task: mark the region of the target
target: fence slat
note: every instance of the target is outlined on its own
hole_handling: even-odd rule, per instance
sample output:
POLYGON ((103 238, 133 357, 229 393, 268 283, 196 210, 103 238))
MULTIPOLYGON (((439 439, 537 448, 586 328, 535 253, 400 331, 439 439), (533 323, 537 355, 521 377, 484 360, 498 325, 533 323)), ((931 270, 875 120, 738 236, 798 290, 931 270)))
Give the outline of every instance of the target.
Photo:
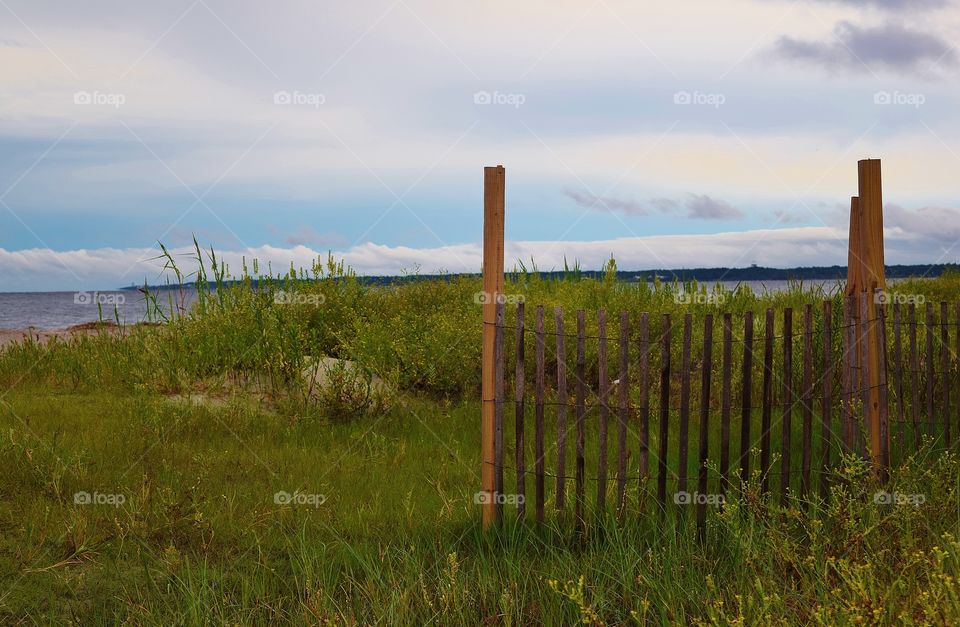
POLYGON ((640 410, 640 436, 639 453, 640 491, 639 498, 643 498, 643 492, 646 486, 646 482, 649 477, 649 370, 649 313, 643 312, 640 319, 640 390, 639 394, 640 410))
POLYGON ((505 307, 503 303, 496 304, 494 348, 495 378, 494 445, 494 468, 495 472, 494 491, 496 497, 495 508, 497 512, 497 521, 501 520, 502 506, 502 501, 499 497, 503 494, 504 486, 504 468, 503 464, 504 448, 503 436, 504 402, 504 339, 505 307))
POLYGON ((609 404, 608 394, 609 386, 607 352, 607 337, 606 314, 602 308, 598 313, 598 379, 599 424, 597 496, 597 503, 598 513, 603 511, 605 506, 607 479, 607 440, 609 404))
POLYGON ((821 410, 821 455, 820 496, 826 501, 829 497, 829 471, 831 463, 831 455, 830 450, 832 438, 832 397, 834 370, 832 344, 832 302, 826 299, 823 303, 823 373, 822 378, 823 392, 821 410))
POLYGON ((844 405, 842 415, 843 451, 848 454, 855 450, 854 427, 854 407, 855 389, 857 385, 859 368, 857 361, 856 337, 858 332, 856 325, 857 316, 854 315, 855 295, 851 293, 845 297, 844 348, 843 358, 844 370, 844 405))
POLYGON ((790 486, 791 468, 793 397, 793 312, 792 308, 785 308, 783 315, 783 379, 782 398, 781 439, 780 505, 786 506, 790 486))
MULTIPOLYGON (((960 302, 955 303, 955 337, 956 353, 958 361, 957 374, 955 385, 960 389, 960 302)), ((958 396, 956 408, 957 420, 956 424, 958 436, 957 440, 960 444, 960 396, 958 396)))
POLYGON ((620 313, 619 361, 618 382, 618 455, 617 502, 618 511, 622 512, 626 504, 627 462, 627 428, 629 405, 629 314, 625 311, 620 313))
POLYGON ((575 481, 575 516, 582 531, 584 523, 585 470, 585 351, 585 312, 580 308, 577 312, 577 347, 576 370, 576 458, 575 481))
POLYGON ((926 424, 929 436, 936 438, 936 432, 933 409, 934 397, 933 391, 934 385, 934 352, 933 343, 934 339, 933 320, 933 305, 929 301, 926 305, 925 317, 926 327, 925 364, 926 375, 925 390, 926 424))
POLYGON ((684 493, 688 491, 687 479, 688 473, 688 450, 689 430, 690 396, 691 345, 692 327, 692 314, 688 313, 684 315, 683 328, 680 403, 680 415, 678 445, 678 493, 684 493))
POLYGON ((701 390, 699 424, 698 486, 697 490, 700 496, 697 500, 696 522, 698 536, 701 541, 705 540, 706 528, 706 519, 707 469, 710 402, 712 365, 713 327, 713 314, 707 314, 704 319, 703 354, 701 372, 701 390))
POLYGON ((545 382, 545 363, 544 310, 543 306, 537 306, 536 310, 535 345, 535 499, 536 521, 541 524, 545 518, 544 504, 545 496, 544 476, 545 472, 544 437, 544 404, 545 382))
POLYGON ((911 381, 911 418, 913 425, 913 432, 914 440, 913 445, 914 449, 920 445, 920 421, 918 418, 920 414, 919 375, 920 374, 917 341, 917 329, 916 306, 912 302, 908 304, 908 313, 909 341, 911 381))
POLYGON ((861 415, 866 432, 858 440, 858 452, 865 458, 872 457, 872 452, 865 451, 866 442, 872 442, 872 426, 869 421, 871 402, 871 368, 869 344, 871 321, 869 311, 869 302, 870 294, 866 291, 862 291, 860 295, 860 333, 859 338, 861 365, 860 379, 861 383, 861 415))
POLYGON ((729 484, 729 458, 731 395, 732 340, 732 315, 724 312, 723 321, 723 335, 721 389, 721 436, 719 470, 721 478, 720 488, 721 494, 726 495, 729 484))
POLYGON ((802 457, 801 470, 800 497, 805 500, 810 490, 812 453, 813 389, 813 353, 812 346, 813 324, 813 308, 811 304, 805 304, 804 309, 802 393, 802 457))
POLYGON ((901 310, 899 302, 893 302, 893 353, 892 357, 894 381, 894 390, 897 400, 897 419, 898 423, 897 432, 898 443, 902 450, 904 445, 905 414, 905 405, 903 379, 901 324, 901 310))
POLYGON ((881 445, 880 458, 884 481, 891 463, 888 404, 888 387, 887 375, 888 365, 887 356, 886 305, 882 303, 880 298, 875 298, 877 314, 877 319, 874 324, 876 328, 875 335, 878 339, 880 352, 879 359, 878 399, 880 404, 879 415, 880 441, 881 445))
POLYGON ((565 489, 567 434, 567 413, 569 401, 567 390, 566 356, 565 343, 563 311, 561 307, 556 307, 554 311, 555 315, 557 375, 557 395, 559 403, 557 407, 557 473, 555 503, 556 509, 561 510, 565 507, 565 489))
POLYGON ((666 511, 666 492, 668 465, 667 467, 670 389, 670 375, 671 321, 670 314, 663 314, 661 330, 661 362, 659 423, 658 438, 658 480, 657 493, 662 512, 666 511))
POLYGON ((752 383, 754 328, 753 311, 746 311, 744 318, 744 338, 741 376, 742 386, 741 409, 740 458, 739 462, 741 483, 745 485, 749 478, 750 456, 751 444, 750 440, 752 413, 752 383))
POLYGON ((950 398, 950 388, 949 379, 950 365, 949 346, 948 323, 948 307, 947 302, 943 301, 940 304, 940 318, 941 344, 940 348, 941 362, 941 378, 940 376, 942 399, 942 407, 944 431, 944 441, 947 448, 951 447, 950 398))
POLYGON ((772 371, 774 340, 774 312, 773 308, 767 308, 765 318, 764 357, 764 365, 762 381, 762 412, 761 435, 761 454, 760 467, 762 479, 762 493, 767 495, 769 486, 769 478, 771 447, 771 423, 773 399, 773 375, 772 371))
POLYGON ((526 474, 525 463, 525 347, 525 306, 522 302, 517 304, 516 313, 515 348, 515 450, 517 505, 517 519, 523 521, 525 517, 525 478, 526 474))

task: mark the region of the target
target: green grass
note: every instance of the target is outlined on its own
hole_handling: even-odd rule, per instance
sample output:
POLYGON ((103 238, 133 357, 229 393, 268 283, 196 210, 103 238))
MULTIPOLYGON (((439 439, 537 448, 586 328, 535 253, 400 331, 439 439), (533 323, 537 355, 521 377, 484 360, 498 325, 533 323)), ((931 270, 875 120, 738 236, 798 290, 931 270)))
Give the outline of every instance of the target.
MULTIPOLYGON (((0 619, 5 624, 477 624, 946 624, 960 622, 960 460, 931 441, 914 456, 899 456, 889 491, 925 497, 922 505, 877 506, 873 498, 879 487, 863 464, 850 457, 837 466, 830 502, 792 500, 780 509, 760 497, 757 474, 719 511, 710 511, 706 544, 697 542, 692 515, 663 514, 634 478, 629 485, 630 504, 622 519, 594 510, 595 482, 587 482, 588 527, 580 534, 569 510, 553 512, 553 481, 547 480, 548 518, 544 527, 517 524, 508 506, 504 526, 484 535, 474 500, 479 480, 479 282, 470 278, 414 283, 398 288, 367 288, 333 262, 309 272, 262 282, 260 288, 220 286, 225 270, 211 268, 212 290, 194 311, 157 326, 143 326, 68 342, 16 345, 0 353, 0 619), (299 374, 313 359, 325 355, 357 359, 363 369, 386 380, 395 392, 360 415, 344 414, 358 382, 340 381, 330 394, 312 399, 299 374), (274 303, 275 290, 324 297, 320 306, 274 303), (122 504, 77 504, 77 492, 96 494, 122 504), (276 493, 300 494, 301 504, 277 504, 276 493), (208 402, 184 402, 191 394, 208 402)), ((825 295, 800 288, 768 297, 741 291, 726 294, 723 305, 682 305, 673 285, 641 286, 605 281, 541 281, 534 272, 514 275, 506 290, 527 296, 529 328, 534 304, 565 307, 570 332, 575 309, 662 313, 702 315, 818 303, 825 295)), ((950 300, 960 293, 955 277, 905 284, 912 291, 950 300)), ((588 428, 588 477, 595 477, 596 428, 588 428)), ((698 382, 694 377, 690 444, 696 442, 698 382)), ((532 401, 527 405, 527 467, 532 467, 532 401)), ((630 475, 638 474, 636 433, 630 431, 630 475)), ((676 416, 671 419, 670 463, 676 467, 676 416)), ((527 480, 528 518, 532 516, 533 479, 527 480)), ((566 473, 573 475, 572 438, 566 473)), ((738 429, 733 429, 732 450, 738 451, 738 429)), ((617 438, 611 414, 611 452, 617 438)), ((799 410, 793 440, 799 442, 799 410)))

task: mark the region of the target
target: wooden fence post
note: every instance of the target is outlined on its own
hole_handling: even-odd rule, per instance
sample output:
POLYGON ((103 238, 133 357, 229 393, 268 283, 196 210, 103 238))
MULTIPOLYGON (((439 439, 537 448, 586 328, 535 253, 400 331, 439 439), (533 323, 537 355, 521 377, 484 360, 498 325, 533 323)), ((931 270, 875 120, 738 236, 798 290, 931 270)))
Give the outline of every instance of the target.
POLYGON ((496 380, 494 347, 495 343, 496 303, 503 291, 505 184, 505 170, 502 166, 484 167, 483 299, 482 366, 482 398, 481 431, 482 466, 481 474, 482 486, 482 527, 488 529, 497 522, 498 514, 496 489, 495 456, 495 390, 496 380))
POLYGON ((867 159, 858 161, 858 184, 859 190, 861 287, 867 295, 867 332, 862 350, 866 352, 868 371, 862 384, 868 391, 867 398, 869 402, 864 408, 864 418, 869 431, 870 454, 874 468, 882 468, 889 448, 889 433, 882 427, 880 381, 886 377, 881 374, 883 350, 880 345, 881 336, 876 325, 877 316, 877 299, 873 297, 877 290, 885 290, 881 164, 880 159, 867 159))

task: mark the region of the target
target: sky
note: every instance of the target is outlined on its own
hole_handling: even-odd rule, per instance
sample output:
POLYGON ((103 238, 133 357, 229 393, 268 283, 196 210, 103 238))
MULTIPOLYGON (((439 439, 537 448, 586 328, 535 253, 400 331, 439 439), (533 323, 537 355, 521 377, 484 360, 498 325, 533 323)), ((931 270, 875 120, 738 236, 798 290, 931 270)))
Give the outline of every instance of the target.
POLYGON ((857 159, 883 159, 886 262, 891 263, 956 263, 960 254, 960 81, 960 0, 764 0, 447 2, 416 0, 307 1, 198 0, 53 2, 41 0, 0 1, 0 291, 90 290, 164 281, 160 242, 190 271, 193 238, 217 251, 235 275, 255 258, 275 272, 310 265, 330 251, 363 275, 480 271, 483 166, 503 164, 507 170, 506 263, 560 269, 565 258, 596 269, 613 254, 621 270, 762 264, 776 267, 845 264, 849 198, 857 192, 857 159))

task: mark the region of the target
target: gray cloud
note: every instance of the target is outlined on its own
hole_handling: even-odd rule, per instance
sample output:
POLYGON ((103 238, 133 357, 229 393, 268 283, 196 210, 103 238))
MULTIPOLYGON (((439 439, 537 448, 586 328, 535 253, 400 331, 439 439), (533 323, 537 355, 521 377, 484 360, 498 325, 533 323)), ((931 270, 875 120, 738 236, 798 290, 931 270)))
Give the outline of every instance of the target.
POLYGON ((341 246, 346 243, 343 237, 335 234, 326 234, 318 232, 315 228, 309 225, 300 225, 295 232, 287 234, 284 238, 285 243, 295 246, 341 246))
POLYGON ((806 41, 784 36, 775 44, 773 52, 776 56, 789 60, 816 64, 831 70, 847 70, 860 71, 877 66, 903 73, 919 72, 924 73, 932 70, 938 65, 945 68, 957 66, 957 55, 950 44, 935 34, 910 29, 893 22, 874 27, 861 27, 848 21, 840 21, 835 28, 836 41, 806 41))
POLYGON ((823 4, 839 4, 861 8, 865 6, 890 11, 917 11, 935 9, 951 4, 952 0, 813 0, 823 4))
POLYGON ((629 199, 602 197, 570 190, 564 190, 564 194, 578 205, 588 209, 596 209, 622 213, 634 216, 647 216, 655 212, 675 214, 685 210, 685 217, 692 219, 717 220, 735 219, 743 217, 743 212, 726 202, 703 194, 688 193, 685 199, 680 200, 669 198, 653 198, 645 202, 629 199))
POLYGON ((896 229, 905 235, 920 238, 929 241, 936 241, 951 246, 960 240, 960 209, 943 207, 923 207, 913 210, 907 209, 899 205, 889 203, 884 206, 884 214, 885 228, 896 229))

